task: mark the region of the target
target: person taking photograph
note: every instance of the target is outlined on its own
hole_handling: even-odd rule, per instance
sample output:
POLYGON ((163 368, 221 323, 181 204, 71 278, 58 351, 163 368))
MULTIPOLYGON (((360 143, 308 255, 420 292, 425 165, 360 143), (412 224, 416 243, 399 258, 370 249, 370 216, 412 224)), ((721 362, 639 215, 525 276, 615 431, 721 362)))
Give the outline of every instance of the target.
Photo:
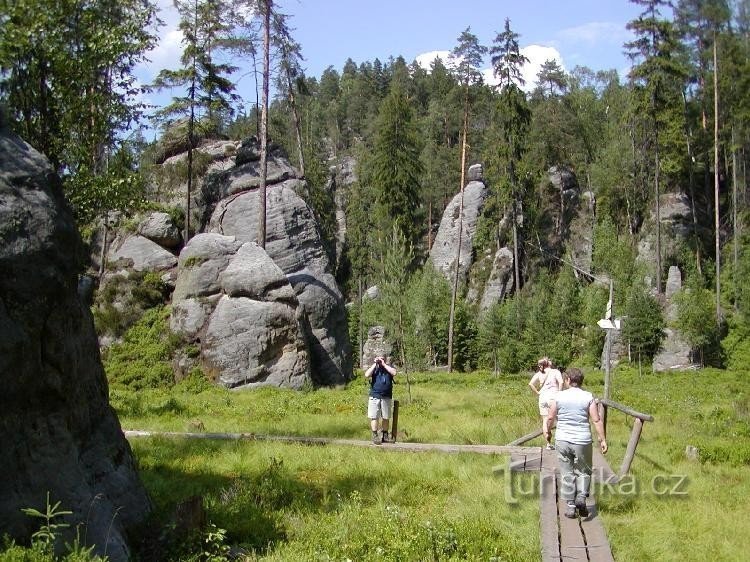
POLYGON ((365 371, 364 376, 369 380, 370 384, 367 413, 372 433, 372 443, 379 444, 390 441, 389 434, 389 426, 392 410, 392 392, 396 369, 386 363, 384 357, 375 357, 373 364, 365 371), (382 433, 379 434, 379 428, 382 433))

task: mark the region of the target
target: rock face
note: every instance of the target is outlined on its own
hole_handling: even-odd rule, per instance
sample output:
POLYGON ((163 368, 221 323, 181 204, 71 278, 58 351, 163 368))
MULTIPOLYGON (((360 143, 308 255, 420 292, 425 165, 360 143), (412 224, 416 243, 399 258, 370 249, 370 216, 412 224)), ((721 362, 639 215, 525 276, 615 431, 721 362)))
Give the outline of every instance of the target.
MULTIPOLYGON (((693 360, 692 350, 678 330, 667 326, 664 332, 661 351, 654 357, 652 368, 655 372, 677 369, 684 369, 698 367, 693 360)), ((676 266, 671 266, 669 269, 665 295, 666 303, 665 317, 668 324, 675 321, 677 315, 676 306, 673 301, 673 297, 682 287, 682 279, 680 269, 676 266)))
POLYGON ((123 259, 127 265, 136 271, 160 271, 167 270, 177 265, 177 257, 151 240, 143 236, 135 235, 115 240, 112 250, 109 255, 110 264, 123 259))
POLYGON ((375 357, 379 356, 388 358, 391 354, 393 349, 391 344, 385 339, 385 328, 382 326, 373 326, 368 329, 367 339, 363 346, 362 368, 372 364, 375 357))
POLYGON ((61 185, 45 158, 15 136, 0 130, 0 374, 3 390, 0 396, 0 453, 5 461, 0 487, 0 531, 22 540, 39 528, 40 521, 29 518, 20 509, 32 506, 44 512, 47 492, 52 503, 61 501, 61 508, 74 512, 65 521, 71 525, 64 539, 72 541, 77 523, 83 524, 80 535, 112 560, 125 561, 130 556, 125 533, 144 519, 152 506, 139 479, 129 445, 124 438, 117 417, 108 402, 108 390, 90 311, 78 298, 76 265, 82 257, 82 245, 69 210, 62 197, 61 185))
POLYGON ((494 258, 490 275, 485 286, 480 305, 480 312, 484 312, 490 309, 495 303, 500 302, 513 290, 514 281, 513 268, 513 253, 511 249, 504 247, 497 251, 494 258))
MULTIPOLYGON (((330 264, 312 211, 298 194, 306 189, 304 182, 294 177, 295 172, 278 152, 274 152, 274 175, 269 177, 266 199, 266 252, 290 282, 299 304, 300 315, 299 319, 309 352, 311 375, 314 383, 320 385, 332 385, 344 383, 352 377, 352 364, 345 305, 342 295, 330 270, 330 264)), ((258 175, 258 164, 250 153, 241 165, 211 177, 204 194, 219 197, 215 204, 205 199, 205 210, 212 209, 205 231, 234 238, 238 244, 255 241, 258 235, 260 203, 256 179, 258 175)), ((206 282, 213 287, 219 280, 207 275, 206 282)), ((174 298, 182 298, 179 279, 174 298)), ((197 292, 207 294, 206 288, 197 292)), ((243 145, 249 152, 252 147, 243 145)))
POLYGON ((255 242, 242 243, 231 237, 214 234, 198 234, 181 251, 177 282, 173 296, 173 308, 170 323, 171 330, 191 342, 201 342, 200 365, 211 378, 228 388, 249 388, 266 385, 299 388, 310 378, 308 354, 301 326, 301 309, 293 289, 283 272, 255 242))
MULTIPOLYGON (((665 193, 660 196, 660 219, 661 225, 662 265, 674 263, 684 242, 688 239, 692 226, 692 219, 688 195, 681 193, 665 193)), ((655 212, 652 211, 642 230, 647 234, 640 240, 636 262, 645 266, 647 272, 645 281, 649 287, 655 288, 656 273, 655 269, 656 257, 655 212)))
POLYGON ((138 234, 154 242, 160 246, 165 248, 174 249, 178 247, 182 241, 181 235, 170 215, 163 212, 151 212, 140 223, 138 227, 138 234))
POLYGON ((337 267, 340 262, 346 240, 347 227, 346 214, 346 209, 348 190, 352 184, 357 181, 356 170, 356 160, 350 156, 346 156, 341 158, 337 165, 331 168, 329 181, 327 187, 333 194, 335 205, 336 228, 335 256, 337 267))
MULTIPOLYGON (((452 200, 445 209, 436 238, 430 251, 430 257, 436 269, 441 272, 450 280, 455 269, 455 264, 458 245, 459 215, 461 194, 459 193, 452 200)), ((464 282, 473 260, 472 244, 480 214, 488 193, 484 182, 478 179, 469 182, 464 189, 463 217, 461 243, 459 263, 459 280, 464 282)), ((472 166, 470 177, 481 178, 481 167, 472 166)))

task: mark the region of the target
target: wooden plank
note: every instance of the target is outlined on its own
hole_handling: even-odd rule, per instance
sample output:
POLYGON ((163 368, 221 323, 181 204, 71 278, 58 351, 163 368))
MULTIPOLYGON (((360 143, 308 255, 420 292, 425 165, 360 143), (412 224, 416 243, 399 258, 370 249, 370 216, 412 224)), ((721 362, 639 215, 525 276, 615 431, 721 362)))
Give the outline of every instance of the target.
MULTIPOLYGON (((568 518, 564 516, 567 502, 561 496, 558 500, 558 517, 560 532, 560 553, 563 560, 576 560, 587 561, 588 558, 584 536, 578 518, 568 518)), ((556 485, 560 486, 559 477, 556 485)))
POLYGON ((503 445, 470 445, 411 443, 402 442, 374 445, 368 440, 359 440, 298 436, 280 436, 249 433, 204 433, 125 430, 124 435, 129 438, 142 437, 159 437, 193 439, 222 440, 238 440, 283 442, 310 445, 328 445, 376 447, 386 450, 391 450, 409 452, 420 452, 435 451, 447 453, 465 453, 510 455, 514 454, 525 455, 531 452, 537 454, 540 448, 536 447, 511 446, 503 445))
POLYGON ((540 500, 540 532, 541 554, 542 562, 557 562, 561 560, 560 555, 560 550, 557 505, 557 487, 555 475, 553 471, 541 471, 540 476, 541 480, 540 485, 541 489, 540 500))
POLYGON ((527 459, 526 455, 518 454, 511 454, 509 469, 513 472, 521 472, 526 470, 526 463, 527 459))
POLYGON ((586 541, 586 548, 590 562, 614 562, 614 560, 603 523, 601 519, 598 515, 598 510, 596 505, 590 497, 588 506, 589 514, 588 518, 581 518, 580 522, 586 541))

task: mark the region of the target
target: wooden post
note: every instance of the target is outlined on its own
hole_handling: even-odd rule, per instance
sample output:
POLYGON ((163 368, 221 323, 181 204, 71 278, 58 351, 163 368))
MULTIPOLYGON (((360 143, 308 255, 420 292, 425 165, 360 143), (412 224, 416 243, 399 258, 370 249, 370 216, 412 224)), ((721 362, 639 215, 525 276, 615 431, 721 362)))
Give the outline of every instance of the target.
POLYGON ((394 399, 393 403, 393 407, 391 425, 391 434, 392 442, 396 443, 397 439, 398 421, 399 401, 394 399))
POLYGON ((621 479, 629 470, 632 463, 642 430, 643 422, 640 418, 635 418, 633 427, 631 434, 618 476, 621 479))
POLYGON ((598 401, 598 407, 599 415, 603 425, 605 440, 607 433, 607 416, 608 410, 607 405, 600 401, 598 401))

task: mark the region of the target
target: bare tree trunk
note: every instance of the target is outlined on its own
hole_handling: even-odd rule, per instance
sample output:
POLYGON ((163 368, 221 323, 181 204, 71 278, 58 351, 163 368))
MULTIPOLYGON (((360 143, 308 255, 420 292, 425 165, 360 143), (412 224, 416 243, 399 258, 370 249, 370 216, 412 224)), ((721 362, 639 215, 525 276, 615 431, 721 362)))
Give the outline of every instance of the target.
POLYGON ((660 196, 659 173, 660 164, 658 142, 658 136, 657 134, 655 154, 655 196, 656 200, 655 204, 656 220, 656 289, 658 295, 662 293, 661 285, 661 231, 660 208, 660 196))
MULTIPOLYGON (((196 82, 197 64, 196 54, 194 53, 192 57, 192 73, 190 93, 190 117, 188 123, 188 159, 186 205, 184 241, 186 245, 190 238, 191 198, 192 191, 193 169, 193 154, 194 142, 195 120, 195 95, 197 86, 196 82)), ((194 32, 197 36, 198 22, 198 8, 197 0, 194 4, 194 32)))
POLYGON ((737 264, 739 257, 739 242, 740 232, 739 225, 737 221, 737 147, 734 135, 734 126, 732 126, 732 277, 734 277, 734 310, 737 311, 739 291, 738 275, 737 270, 737 264))
POLYGON ((691 209, 693 228, 693 235, 695 246, 695 253, 696 265, 698 273, 702 272, 699 237, 698 236, 698 223, 696 210, 695 193, 695 183, 694 160, 693 150, 691 142, 691 132, 689 128, 687 116, 687 99, 683 90, 683 95, 684 111, 686 119, 685 134, 688 159, 689 191, 691 202, 691 209))
POLYGON ((360 274, 358 281, 358 302, 359 310, 358 329, 359 335, 358 340, 359 362, 360 368, 364 368, 364 323, 362 311, 363 297, 363 281, 360 274))
POLYGON ((721 312, 720 293, 721 285, 720 276, 721 272, 720 263, 721 258, 720 253, 719 190, 719 158, 718 135, 718 76, 717 55, 716 34, 714 31, 713 53, 714 75, 714 203, 715 207, 714 211, 715 227, 715 263, 716 293, 716 319, 717 325, 721 320, 721 312))
POLYGON ((468 122, 469 109, 468 108, 468 87, 467 85, 464 112, 463 137, 462 141, 460 190, 459 221, 459 226, 457 250, 451 300, 449 320, 448 343, 448 373, 452 372, 453 362, 453 344, 454 334, 455 306, 458 288, 459 269, 462 238, 463 214, 465 174, 468 122))
POLYGON ((259 188, 260 208, 260 214, 258 238, 258 243, 261 248, 265 249, 266 234, 266 190, 267 170, 268 120, 268 104, 270 73, 270 15, 272 7, 272 0, 264 0, 264 46, 262 108, 261 117, 260 148, 260 184, 259 188))
POLYGON ((301 131, 300 126, 300 120, 296 105, 292 82, 288 70, 287 73, 287 84, 289 91, 289 98, 294 122, 298 154, 301 177, 305 178, 305 166, 301 131))
POLYGON ((432 234, 431 230, 432 226, 432 203, 431 199, 428 203, 427 226, 427 252, 431 251, 432 243, 432 234))

